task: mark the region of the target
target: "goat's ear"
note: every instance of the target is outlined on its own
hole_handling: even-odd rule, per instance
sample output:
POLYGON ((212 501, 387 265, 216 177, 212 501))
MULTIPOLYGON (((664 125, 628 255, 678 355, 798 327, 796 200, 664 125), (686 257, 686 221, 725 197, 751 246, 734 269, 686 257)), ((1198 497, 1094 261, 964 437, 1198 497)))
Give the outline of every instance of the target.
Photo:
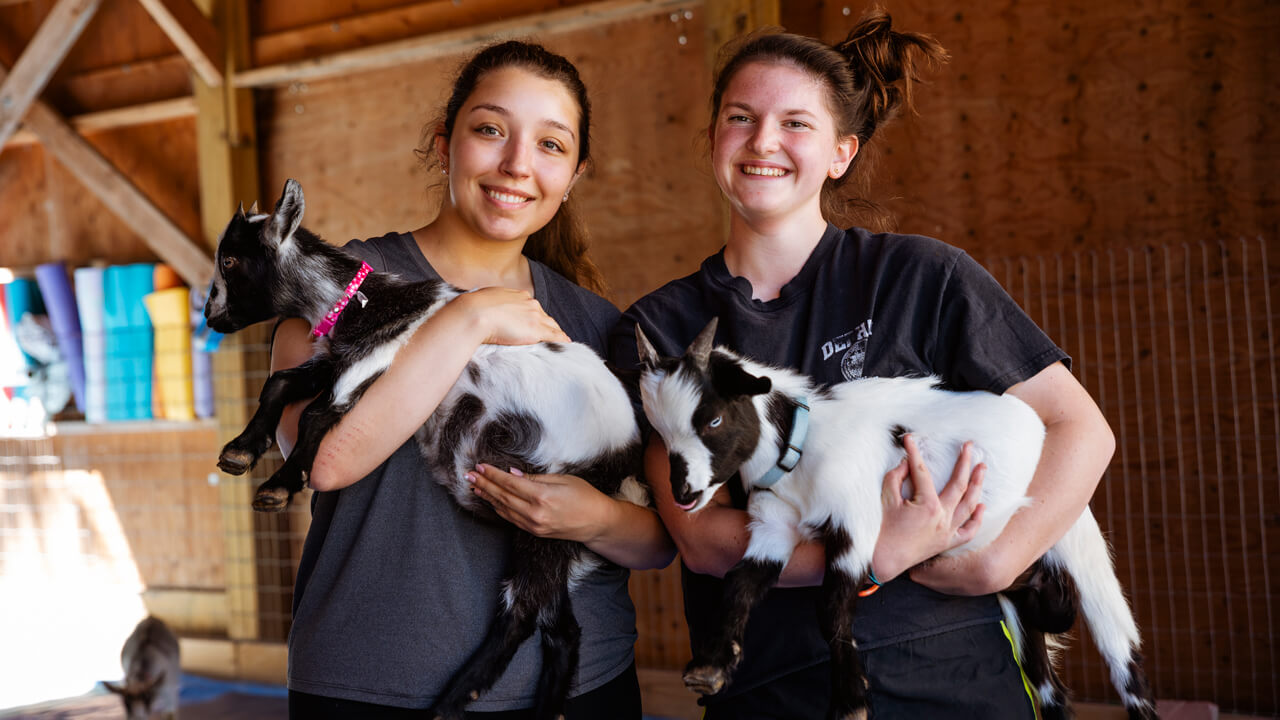
POLYGON ((687 349, 685 355, 693 359, 698 367, 706 368, 708 363, 718 323, 718 317, 713 317, 706 327, 700 332, 687 349))
POLYGON ((655 349, 643 331, 638 321, 635 326, 635 333, 638 355, 641 366, 646 369, 652 369, 656 367, 658 363, 658 355, 655 349))
POLYGON ((768 377, 752 375, 736 362, 726 360, 722 362, 717 362, 710 370, 711 383, 717 394, 728 399, 744 396, 753 396, 768 393, 773 385, 768 377))
POLYGON ((299 226, 305 210, 305 203, 302 190, 298 182, 293 179, 287 179, 281 198, 278 201, 271 216, 268 221, 266 229, 266 237, 278 244, 285 242, 290 238, 299 226))

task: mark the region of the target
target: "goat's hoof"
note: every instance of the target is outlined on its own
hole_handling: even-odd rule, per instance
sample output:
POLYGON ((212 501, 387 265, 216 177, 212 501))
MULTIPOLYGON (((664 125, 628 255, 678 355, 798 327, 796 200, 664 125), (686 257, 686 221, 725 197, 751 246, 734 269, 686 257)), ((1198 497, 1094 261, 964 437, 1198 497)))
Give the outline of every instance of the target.
POLYGON ((228 447, 223 449, 217 464, 222 471, 228 474, 238 476, 247 472, 256 464, 257 457, 247 450, 228 447))
POLYGON ((700 666, 687 669, 683 676, 684 683, 688 689, 703 695, 713 695, 721 691, 728 684, 728 674, 724 669, 710 666, 700 666))
POLYGON ((289 502, 290 495, 285 488, 260 488, 257 493, 252 503, 252 507, 255 511, 264 512, 279 512, 284 510, 289 502))
POLYGON ((1159 717, 1153 705, 1147 702, 1143 702, 1140 704, 1126 708, 1128 716, 1131 720, 1159 720, 1159 717))

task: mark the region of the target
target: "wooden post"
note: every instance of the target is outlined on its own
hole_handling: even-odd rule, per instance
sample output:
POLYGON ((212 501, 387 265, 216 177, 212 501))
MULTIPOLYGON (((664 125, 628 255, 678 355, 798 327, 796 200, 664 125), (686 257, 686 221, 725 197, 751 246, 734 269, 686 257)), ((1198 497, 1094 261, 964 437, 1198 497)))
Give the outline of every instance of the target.
MULTIPOLYGON (((192 80, 197 109, 196 124, 202 229, 205 241, 211 249, 240 201, 249 204, 258 198, 256 136, 253 121, 253 99, 251 91, 236 89, 229 80, 237 68, 247 66, 249 47, 245 0, 197 0, 200 8, 212 21, 222 37, 224 79, 217 88, 207 84, 196 74, 192 80)), ((228 636, 233 640, 257 640, 260 636, 257 559, 254 542, 257 520, 250 506, 253 491, 266 469, 261 463, 254 471, 239 478, 223 474, 220 483, 227 568, 228 636)), ((267 330, 257 325, 224 339, 214 358, 215 396, 219 446, 236 436, 248 422, 267 369, 266 353, 261 352, 267 330)))

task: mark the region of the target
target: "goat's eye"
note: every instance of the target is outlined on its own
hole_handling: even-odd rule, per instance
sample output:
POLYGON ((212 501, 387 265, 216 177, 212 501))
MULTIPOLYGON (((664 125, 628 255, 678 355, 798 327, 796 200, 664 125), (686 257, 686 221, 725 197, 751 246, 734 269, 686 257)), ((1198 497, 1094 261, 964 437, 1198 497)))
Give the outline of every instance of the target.
POLYGON ((237 265, 237 258, 230 256, 223 256, 221 259, 221 265, 224 270, 229 270, 233 268, 237 265))
POLYGON ((709 428, 715 428, 720 426, 722 422, 722 416, 717 416, 707 424, 709 428))

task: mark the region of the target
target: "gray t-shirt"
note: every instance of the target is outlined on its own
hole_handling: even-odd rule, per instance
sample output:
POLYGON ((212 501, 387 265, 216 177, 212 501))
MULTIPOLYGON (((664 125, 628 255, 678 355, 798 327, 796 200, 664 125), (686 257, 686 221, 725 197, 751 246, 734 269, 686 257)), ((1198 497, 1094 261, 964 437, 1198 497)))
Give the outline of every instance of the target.
MULTIPOLYGON (((428 472, 412 439, 368 476, 345 489, 312 495, 312 524, 305 541, 297 577, 289 645, 288 687, 299 692, 411 708, 428 708, 484 637, 496 611, 512 531, 509 525, 484 521, 459 508, 428 472)), ((632 664, 636 615, 627 589, 629 571, 609 563, 580 583, 572 595, 574 614, 583 631, 579 666, 572 695, 588 692, 613 679, 632 664)), ((603 353, 607 333, 620 314, 609 302, 572 283, 540 263, 530 261, 536 298, 571 338, 603 353)), ((537 633, 522 646, 497 684, 467 709, 476 711, 500 711, 533 706, 541 656, 537 633)), ((346 249, 378 270, 388 270, 410 280, 438 278, 410 234, 390 233, 382 237, 348 243, 346 249)))

